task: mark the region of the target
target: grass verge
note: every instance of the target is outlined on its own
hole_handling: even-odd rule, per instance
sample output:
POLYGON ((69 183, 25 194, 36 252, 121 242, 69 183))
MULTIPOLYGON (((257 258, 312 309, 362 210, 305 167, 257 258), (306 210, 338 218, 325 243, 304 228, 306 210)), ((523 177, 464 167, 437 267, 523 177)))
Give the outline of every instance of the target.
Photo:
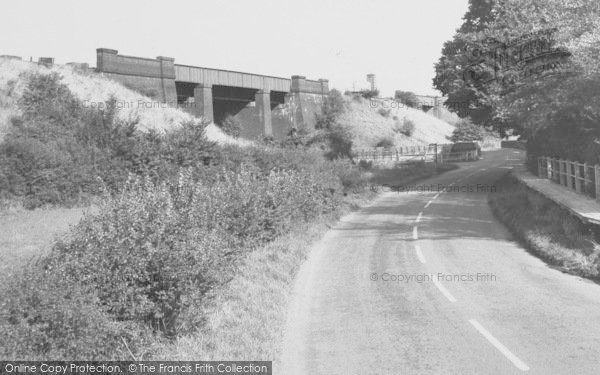
POLYGON ((491 208, 497 218, 506 225, 511 232, 525 244, 530 252, 552 265, 565 272, 588 278, 600 282, 600 228, 594 225, 586 224, 566 210, 540 194, 523 185, 513 176, 497 181, 498 193, 489 195, 488 199, 491 208))
POLYGON ((370 181, 374 184, 383 185, 398 185, 407 184, 430 177, 437 174, 456 169, 459 167, 455 164, 446 163, 434 164, 428 164, 421 162, 417 163, 413 163, 399 167, 374 169, 370 177, 370 181))
POLYGON ((54 208, 50 209, 38 209, 33 211, 21 210, 13 212, 0 213, 0 260, 0 278, 10 275, 12 271, 20 269, 32 257, 41 255, 48 251, 56 236, 66 231, 70 225, 76 224, 81 218, 86 208, 54 208))

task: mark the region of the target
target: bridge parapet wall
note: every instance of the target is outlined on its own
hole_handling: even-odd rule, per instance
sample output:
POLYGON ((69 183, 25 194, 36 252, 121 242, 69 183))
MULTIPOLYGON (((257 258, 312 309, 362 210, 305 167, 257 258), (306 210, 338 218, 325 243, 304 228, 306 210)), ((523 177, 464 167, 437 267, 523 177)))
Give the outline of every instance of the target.
POLYGON ((107 77, 117 81, 128 87, 154 99, 159 100, 173 106, 177 106, 177 97, 175 85, 175 79, 174 58, 160 56, 155 59, 129 56, 123 55, 119 55, 117 50, 102 48, 97 49, 97 71, 107 77))

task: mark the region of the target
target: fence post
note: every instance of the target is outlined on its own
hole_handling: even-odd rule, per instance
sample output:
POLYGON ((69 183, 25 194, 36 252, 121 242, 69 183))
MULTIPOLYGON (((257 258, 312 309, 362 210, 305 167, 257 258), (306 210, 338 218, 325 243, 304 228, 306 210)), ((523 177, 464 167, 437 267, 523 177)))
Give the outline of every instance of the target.
POLYGON ((546 157, 547 167, 547 178, 551 180, 555 180, 554 176, 553 163, 551 158, 549 156, 547 159, 546 157))
POLYGON ((582 177, 584 178, 583 185, 583 189, 584 193, 588 194, 588 196, 591 191, 590 190, 590 183, 591 181, 589 172, 588 165, 589 164, 585 163, 583 165, 584 176, 582 177))
POLYGON ((575 162, 571 165, 574 165, 575 169, 575 189, 577 193, 581 193, 582 192, 581 179, 581 173, 580 169, 579 164, 578 162, 575 162))
POLYGON ((560 177, 560 184, 563 186, 567 186, 566 182, 565 169, 565 164, 563 160, 561 159, 559 159, 560 177))
POLYGON ((594 178, 595 184, 594 189, 595 197, 598 202, 600 202, 600 166, 598 165, 594 165, 594 178))

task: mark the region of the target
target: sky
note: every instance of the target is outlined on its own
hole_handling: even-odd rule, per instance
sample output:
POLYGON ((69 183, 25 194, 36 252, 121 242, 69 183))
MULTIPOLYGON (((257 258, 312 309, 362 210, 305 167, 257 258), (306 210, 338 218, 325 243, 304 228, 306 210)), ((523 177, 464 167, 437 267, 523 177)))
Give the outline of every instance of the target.
POLYGON ((167 56, 175 58, 175 63, 285 77, 303 75, 310 79, 328 78, 331 87, 342 91, 369 87, 365 75, 373 73, 382 96, 392 96, 395 90, 411 91, 423 95, 440 95, 432 86, 434 63, 438 60, 444 42, 452 38, 468 7, 468 0, 346 0, 342 1, 306 0, 290 2, 286 0, 211 0, 178 0, 162 1, 148 0, 56 1, 4 0, 0 17, 0 54, 20 56, 24 58, 54 57, 57 63, 84 62, 96 66, 96 47, 117 49, 120 54, 145 57, 167 56))

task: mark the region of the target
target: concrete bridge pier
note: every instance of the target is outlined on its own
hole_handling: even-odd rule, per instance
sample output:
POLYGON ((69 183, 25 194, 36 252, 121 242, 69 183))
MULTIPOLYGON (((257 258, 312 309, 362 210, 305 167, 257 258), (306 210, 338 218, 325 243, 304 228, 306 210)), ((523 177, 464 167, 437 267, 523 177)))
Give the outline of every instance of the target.
POLYGON ((194 89, 194 112, 197 117, 202 117, 208 121, 214 121, 213 95, 212 90, 212 85, 205 84, 199 83, 194 89))
POLYGON ((272 124, 271 103, 271 95, 270 90, 259 90, 255 95, 256 115, 258 120, 259 126, 262 131, 263 137, 269 137, 273 136, 272 124))

